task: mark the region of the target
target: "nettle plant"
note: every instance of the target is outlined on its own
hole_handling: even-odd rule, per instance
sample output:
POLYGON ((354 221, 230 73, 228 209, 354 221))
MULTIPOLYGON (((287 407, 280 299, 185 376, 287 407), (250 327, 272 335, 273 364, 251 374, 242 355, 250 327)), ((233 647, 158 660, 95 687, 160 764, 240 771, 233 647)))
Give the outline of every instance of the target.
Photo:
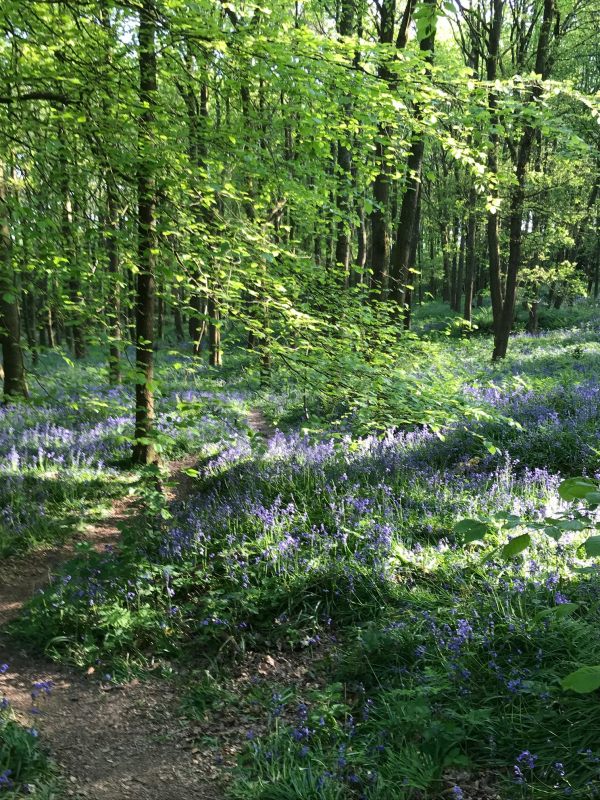
MULTIPOLYGON (((512 531, 524 531, 509 539, 507 543, 499 545, 486 555, 486 560, 499 555, 503 558, 510 559, 522 553, 532 545, 536 536, 541 534, 559 542, 565 534, 600 530, 600 484, 595 480, 585 477, 575 477, 564 480, 558 487, 559 498, 569 505, 552 517, 547 517, 539 521, 532 521, 515 514, 500 512, 489 519, 463 519, 456 524, 454 531, 464 545, 482 541, 491 536, 501 540, 512 531)), ((561 680, 562 688, 581 694, 590 693, 600 688, 600 665, 584 665, 561 680)), ((577 546, 577 552, 587 559, 600 558, 600 533, 584 538, 577 546)), ((564 603, 547 609, 543 614, 564 617, 573 613, 579 608, 579 603, 564 603)), ((593 565, 572 567, 574 572, 582 574, 598 573, 598 567, 593 565)))

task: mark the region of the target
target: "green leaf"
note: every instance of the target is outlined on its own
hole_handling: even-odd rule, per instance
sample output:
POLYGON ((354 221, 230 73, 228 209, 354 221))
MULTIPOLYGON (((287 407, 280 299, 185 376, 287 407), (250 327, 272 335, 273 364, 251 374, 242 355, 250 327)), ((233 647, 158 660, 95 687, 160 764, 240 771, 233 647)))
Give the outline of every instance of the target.
POLYGON ((570 502, 579 499, 585 499, 588 494, 598 489, 598 483, 587 478, 581 477, 568 478, 560 484, 558 491, 561 499, 570 502))
POLYGON ((566 676, 561 682, 562 689, 571 690, 580 694, 587 694, 592 692, 600 687, 600 666, 584 666, 566 676))
POLYGON ((591 558, 600 556, 600 535, 590 537, 584 542, 583 546, 585 550, 587 556, 591 558))
POLYGON ((557 541, 562 537, 563 531, 554 525, 548 525, 543 528, 545 534, 549 536, 556 541, 557 541))
POLYGON ((549 608, 545 609, 537 614, 535 617, 536 620, 551 617, 558 619, 562 619, 574 613, 579 607, 580 603, 565 603, 549 608))
POLYGON ((465 519, 458 522, 454 528, 454 533, 461 537, 464 544, 483 539, 488 534, 493 531, 493 527, 488 523, 473 519, 465 519))
POLYGON ((506 558, 514 557, 531 545, 531 536, 528 534, 522 534, 522 535, 515 537, 502 548, 502 555, 506 558))
POLYGON ((563 531, 581 531, 586 529, 589 526, 579 520, 559 520, 554 523, 556 527, 563 531))

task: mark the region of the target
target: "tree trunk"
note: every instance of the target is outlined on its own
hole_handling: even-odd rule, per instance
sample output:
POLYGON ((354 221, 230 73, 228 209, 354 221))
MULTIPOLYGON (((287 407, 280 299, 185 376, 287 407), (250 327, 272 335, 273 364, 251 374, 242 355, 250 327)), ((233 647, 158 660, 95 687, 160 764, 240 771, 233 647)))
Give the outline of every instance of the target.
MULTIPOLYGON (((345 283, 349 281, 351 250, 351 227, 350 220, 352 212, 352 154, 350 141, 339 139, 337 145, 338 186, 337 191, 337 203, 338 219, 336 231, 335 264, 342 269, 345 283)), ((338 27, 338 32, 341 37, 351 37, 354 31, 355 15, 355 0, 341 0, 341 6, 338 27)), ((352 111, 348 100, 345 104, 346 113, 350 115, 352 111)))
POLYGON ((527 330, 529 334, 536 335, 538 332, 538 311, 539 303, 536 299, 529 304, 528 309, 528 317, 527 330))
MULTIPOLYGON (((105 157, 103 166, 106 195, 105 249, 108 263, 109 299, 107 316, 108 320, 109 349, 108 362, 109 381, 110 385, 120 384, 122 379, 121 368, 121 297, 119 275, 120 270, 119 259, 119 245, 118 241, 119 223, 118 190, 109 159, 105 157)), ((102 0, 100 7, 102 25, 107 33, 111 33, 110 13, 106 0, 102 0)), ((112 62, 111 44, 107 44, 105 56, 107 68, 111 68, 112 62)), ((111 109, 109 96, 102 100, 105 117, 108 118, 111 109)))
POLYGON ((105 245, 108 259, 109 287, 109 309, 108 313, 109 331, 109 381, 111 385, 120 384, 122 379, 120 362, 121 352, 120 296, 119 277, 119 262, 118 237, 119 219, 116 188, 111 176, 107 174, 106 184, 107 220, 105 245))
MULTIPOLYGON (((536 130, 532 122, 526 122, 517 148, 517 160, 515 174, 516 182, 511 195, 511 204, 509 220, 509 250, 505 290, 501 316, 495 329, 493 360, 505 358, 514 317, 518 274, 520 268, 523 232, 523 213, 526 185, 526 177, 536 130)), ((551 27, 554 15, 554 0, 544 0, 543 16, 537 46, 535 72, 547 79, 551 27)), ((536 84, 530 93, 530 103, 536 102, 541 96, 542 87, 536 84)))
POLYGON ((209 333, 209 364, 214 367, 222 367, 222 362, 221 336, 220 321, 220 314, 218 304, 214 296, 210 296, 208 301, 209 333))
POLYGON ((455 293, 455 303, 454 310, 460 314, 461 309, 461 304, 463 289, 465 257, 465 245, 466 243, 464 229, 461 224, 460 232, 460 236, 456 282, 455 293))
MULTIPOLYGON (((408 272, 414 225, 416 217, 425 144, 423 136, 413 135, 410 152, 407 160, 406 179, 406 186, 402 200, 391 269, 391 297, 398 305, 402 305, 408 272)), ((435 26, 420 42, 420 50, 425 56, 426 64, 431 65, 433 58, 435 39, 435 26)), ((421 116, 421 108, 415 107, 415 117, 418 121, 421 116)), ((425 0, 424 5, 435 6, 435 0, 425 0)))
POLYGON ((10 213, 8 203, 8 191, 2 165, 0 163, 0 342, 2 351, 4 380, 4 397, 7 402, 28 396, 25 374, 23 353, 21 345, 20 319, 17 292, 14 282, 14 276, 12 260, 12 241, 10 227, 10 213))
POLYGON ((63 250, 66 258, 69 274, 67 285, 70 303, 70 310, 71 320, 69 324, 69 332, 73 354, 76 359, 82 359, 85 355, 85 343, 81 323, 81 314, 82 296, 78 271, 73 212, 73 206, 69 174, 69 168, 64 131, 61 131, 61 149, 60 174, 62 198, 61 229, 61 234, 63 250))
POLYGON ((466 261, 465 284, 465 296, 463 318, 470 323, 472 319, 472 311, 476 263, 476 220, 475 207, 477 200, 477 195, 475 187, 471 187, 469 194, 469 211, 467 224, 466 241, 466 261))
POLYGON ((185 339, 184 332, 183 321, 181 311, 181 292, 179 288, 174 288, 174 296, 172 306, 173 319, 176 341, 181 344, 185 339))
MULTIPOLYGON (((374 208, 370 215, 372 256, 371 255, 373 297, 377 299, 386 300, 389 284, 390 238, 388 215, 390 192, 390 176, 391 166, 388 161, 389 143, 393 133, 389 125, 379 123, 375 157, 379 170, 373 184, 374 208)), ((382 0, 379 9, 380 14, 379 25, 379 42, 383 45, 391 45, 394 39, 394 22, 396 6, 396 0, 382 0)), ((385 61, 378 66, 378 76, 391 86, 393 78, 385 61)), ((386 58, 391 57, 386 53, 386 58)))
POLYGON ((154 369, 153 347, 154 329, 156 228, 155 143, 153 135, 157 85, 157 73, 155 43, 155 12, 153 0, 142 0, 139 15, 139 94, 142 111, 139 118, 138 139, 138 272, 136 298, 136 417, 133 461, 139 464, 151 464, 157 459, 153 441, 155 412, 153 387, 154 369))
POLYGON ((458 266, 460 229, 460 222, 457 216, 454 222, 452 233, 452 249, 451 270, 450 293, 450 305, 452 310, 458 311, 457 302, 458 266))
MULTIPOLYGON (((487 214, 487 232, 490 279, 490 289, 494 329, 495 335, 499 328, 502 311, 503 301, 499 235, 499 221, 497 204, 487 214)), ((497 78, 500 41, 504 8, 504 0, 493 0, 493 15, 489 31, 488 50, 486 61, 486 78, 489 83, 493 83, 497 78)), ((494 90, 490 89, 488 95, 488 107, 490 122, 489 145, 487 163, 489 172, 493 176, 498 176, 498 155, 499 137, 497 131, 498 124, 497 95, 494 90)), ((492 195, 492 200, 497 200, 497 191, 493 190, 492 195)))
POLYGON ((443 267, 442 300, 447 303, 451 303, 452 291, 451 268, 451 262, 449 250, 449 242, 448 227, 445 223, 440 226, 440 237, 442 253, 443 267))
POLYGON ((405 288, 403 316, 403 326, 405 330, 410 330, 412 317, 412 312, 413 284, 416 279, 416 271, 411 274, 410 270, 416 270, 417 253, 419 243, 420 229, 421 207, 421 189, 419 185, 417 188, 417 206, 413 229, 409 262, 409 267, 407 271, 407 283, 405 288))

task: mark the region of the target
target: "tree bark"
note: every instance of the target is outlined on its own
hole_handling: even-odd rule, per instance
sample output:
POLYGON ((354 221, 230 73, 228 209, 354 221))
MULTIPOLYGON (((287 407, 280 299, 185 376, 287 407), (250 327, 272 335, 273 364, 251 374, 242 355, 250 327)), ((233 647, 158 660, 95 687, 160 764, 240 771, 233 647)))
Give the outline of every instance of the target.
MULTIPOLYGON (((336 227, 335 264, 342 269, 345 283, 349 281, 351 250, 351 230, 350 219, 352 212, 352 154, 350 142, 339 138, 337 146, 338 185, 337 192, 337 203, 338 221, 336 227)), ((342 0, 338 28, 338 32, 341 37, 349 37, 354 33, 355 11, 355 0, 342 0)), ((347 115, 352 112, 348 101, 345 105, 347 115)))
POLYGON ((403 316, 403 326, 405 330, 411 330, 412 312, 413 284, 416 279, 416 271, 411 275, 409 270, 416 268, 417 254, 419 242, 420 230, 421 206, 421 190, 420 185, 417 188, 417 208, 413 228, 409 264, 409 268, 407 272, 407 283, 405 288, 403 316))
POLYGON ((120 358, 121 354, 120 294, 119 279, 119 262, 118 239, 119 218, 116 189, 112 177, 107 175, 106 184, 107 221, 106 232, 106 248, 110 286, 109 287, 109 310, 108 314, 109 326, 109 381, 111 385, 120 384, 122 379, 120 358))
POLYGON ((142 108, 138 125, 138 274, 136 292, 136 415, 133 459, 136 464, 149 464, 156 461, 156 453, 154 443, 154 422, 155 418, 153 381, 154 373, 153 343, 154 339, 155 274, 156 262, 156 209, 155 160, 153 131, 155 116, 157 77, 155 42, 155 12, 153 0, 143 0, 139 12, 139 95, 142 108))
MULTIPOLYGON (((488 211, 487 220, 487 232, 490 281, 490 289, 494 330, 495 335, 499 327, 502 312, 503 300, 499 234, 499 224, 498 209, 496 205, 488 211)), ((497 79, 500 40, 504 10, 504 0, 493 0, 493 15, 489 30, 488 49, 486 60, 486 77, 489 84, 497 79)), ((488 94, 488 107, 490 123, 490 143, 487 160, 488 170, 492 176, 497 177, 498 173, 498 155, 499 137, 497 131, 498 124, 497 95, 491 87, 488 94)), ((497 191, 492 191, 492 200, 497 200, 497 191)))
MULTIPOLYGON (((373 184, 374 208, 370 215, 372 252, 371 262, 373 277, 372 281, 373 295, 376 299, 386 300, 389 282, 390 236, 388 218, 388 211, 390 192, 390 176, 391 166, 388 162, 389 141, 393 133, 389 125, 379 123, 376 145, 376 159, 379 170, 373 184)), ((396 6, 396 0, 382 0, 379 9, 380 13, 379 26, 379 41, 381 45, 388 46, 394 42, 394 22, 396 6)), ((378 67, 378 77, 391 85, 393 79, 385 59, 378 67)), ((391 54, 385 54, 388 59, 391 54)))
MULTIPOLYGON (((399 307, 402 303, 409 265, 413 231, 417 210, 422 167, 425 145, 423 137, 414 134, 407 162, 406 176, 406 186, 402 200, 392 264, 391 269, 391 298, 399 307)), ((435 40, 435 28, 420 41, 420 49, 428 63, 432 64, 435 40)), ((421 109, 415 108, 415 118, 419 119, 421 115, 421 109)), ((426 5, 433 5, 436 0, 426 0, 426 5)))
MULTIPOLYGON (((504 298, 501 315, 495 330, 493 360, 505 358, 514 317, 518 276, 521 260, 523 229, 523 212, 527 173, 536 131, 534 124, 528 121, 524 126, 517 150, 516 175, 516 182, 511 195, 511 205, 509 219, 509 250, 504 298)), ((543 79, 547 78, 551 29, 555 10, 555 0, 544 0, 543 16, 537 45, 535 71, 543 79)), ((530 103, 535 103, 542 96, 542 87, 537 83, 530 92, 530 103)))
POLYGON ((8 189, 2 165, 0 163, 0 342, 2 351, 4 380, 4 399, 9 402, 19 398, 27 398, 28 394, 25 374, 23 353, 21 343, 20 318, 17 293, 15 285, 12 258, 12 242, 10 226, 10 214, 8 202, 8 189))
MULTIPOLYGON (((108 321, 109 348, 108 363, 109 381, 110 385, 120 384, 122 379, 121 367, 121 297, 119 275, 120 271, 118 234, 119 230, 119 219, 118 190, 108 157, 104 157, 103 162, 104 178, 106 198, 105 249, 108 264, 109 298, 107 317, 108 321)), ((109 8, 104 0, 100 6, 102 24, 108 36, 112 33, 109 8)), ((109 70, 112 65, 112 55, 109 37, 107 43, 105 57, 106 65, 109 70)), ((104 114, 108 119, 110 112, 110 100, 108 96, 103 99, 104 114)))
POLYGON ((81 313, 82 297, 78 270, 73 211, 73 204, 69 172, 69 167, 64 130, 61 135, 60 170, 60 182, 62 198, 61 219, 61 232, 62 244, 69 272, 67 284, 70 302, 70 309, 71 319, 68 325, 73 353, 76 359, 81 359, 85 357, 85 343, 81 321, 81 313))
POLYGON ((466 321, 470 323, 472 319, 472 311, 474 288, 476 265, 476 220, 475 207, 477 200, 476 188, 472 186, 469 193, 469 210, 466 235, 466 259, 465 282, 465 295, 463 316, 466 321))
POLYGON ((213 367, 222 367, 222 362, 221 334, 220 323, 220 316, 219 307, 214 296, 210 296, 208 302, 209 331, 209 364, 213 367))

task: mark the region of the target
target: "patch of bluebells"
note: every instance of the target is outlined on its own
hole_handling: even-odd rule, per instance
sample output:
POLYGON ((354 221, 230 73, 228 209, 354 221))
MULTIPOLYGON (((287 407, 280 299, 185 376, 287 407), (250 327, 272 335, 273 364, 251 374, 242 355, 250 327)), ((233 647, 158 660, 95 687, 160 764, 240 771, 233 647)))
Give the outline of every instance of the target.
MULTIPOLYGON (((366 585, 370 593, 392 590, 398 579, 397 553, 415 564, 457 552, 450 531, 455 517, 484 515, 502 510, 539 515, 554 495, 557 479, 542 470, 516 470, 512 462, 478 464, 470 471, 453 468, 441 470, 429 460, 431 443, 440 441, 427 430, 409 432, 389 431, 382 437, 311 439, 303 435, 275 433, 261 457, 253 455, 248 437, 241 431, 203 466, 203 490, 172 507, 173 523, 159 527, 158 537, 140 537, 135 564, 117 552, 108 552, 79 565, 77 574, 58 579, 40 600, 42 626, 60 609, 62 627, 70 615, 79 630, 81 615, 91 617, 85 631, 99 627, 101 607, 116 605, 134 614, 152 596, 152 607, 145 622, 161 632, 177 630, 179 623, 201 635, 219 638, 251 629, 257 623, 257 611, 247 612, 245 598, 258 591, 279 592, 300 578, 318 594, 313 605, 322 605, 324 619, 330 619, 341 604, 347 607, 366 585), (219 592, 239 598, 234 608, 219 599, 219 592), (205 589, 218 589, 211 604, 201 601, 205 589), (424 549, 418 535, 422 534, 426 545, 433 537, 434 550, 424 549), (178 574, 177 582, 166 578, 172 565, 178 574), (423 531, 422 519, 430 520, 423 531), (434 537, 435 527, 442 535, 434 537)), ((448 648, 456 656, 471 637, 473 621, 464 618, 452 632, 444 631, 448 648)), ((289 631, 295 622, 278 615, 276 624, 289 631)), ((459 663, 451 667, 455 675, 467 675, 470 667, 459 663)), ((305 641, 317 645, 321 640, 318 631, 310 630, 305 641)), ((138 629, 144 639, 148 635, 143 626, 138 629)))
POLYGON ((520 424, 522 429, 512 429, 495 422, 481 424, 481 433, 510 452, 512 457, 519 459, 529 466, 549 467, 555 471, 578 474, 585 470, 593 472, 600 468, 600 462, 597 454, 600 441, 600 381, 587 378, 582 381, 535 391, 522 386, 512 389, 504 389, 497 387, 466 386, 464 392, 477 404, 485 403, 520 424))
MULTIPOLYGON (((132 391, 123 387, 78 383, 86 374, 85 367, 60 372, 64 385, 54 385, 51 395, 39 395, 35 403, 0 406, 0 542, 5 550, 19 549, 27 538, 38 539, 56 514, 62 491, 69 487, 74 500, 92 491, 95 486, 116 482, 120 474, 119 467, 129 456, 134 428, 132 391)), ((157 430, 174 451, 199 452, 238 435, 236 404, 242 401, 236 393, 219 393, 185 389, 157 397, 157 430)))

